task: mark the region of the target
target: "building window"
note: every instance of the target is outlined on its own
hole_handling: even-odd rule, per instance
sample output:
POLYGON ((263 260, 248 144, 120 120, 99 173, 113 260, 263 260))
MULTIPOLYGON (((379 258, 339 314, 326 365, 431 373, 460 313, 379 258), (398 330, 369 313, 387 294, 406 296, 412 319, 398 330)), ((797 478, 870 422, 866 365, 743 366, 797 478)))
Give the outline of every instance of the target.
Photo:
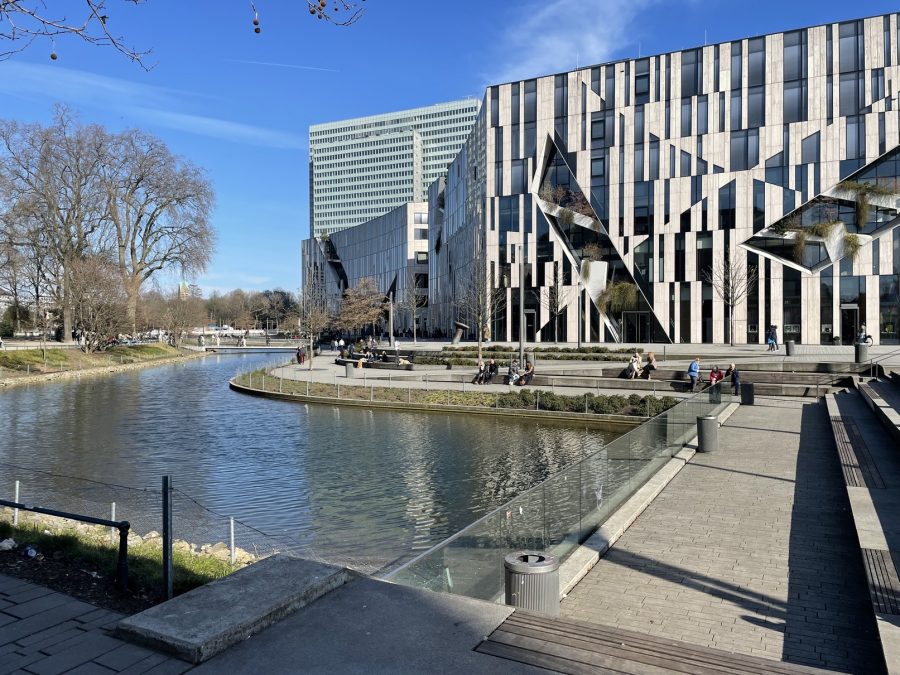
POLYGON ((692 98, 683 98, 681 106, 681 133, 682 137, 691 135, 692 119, 692 98))
POLYGON ((757 128, 765 125, 765 101, 764 86, 751 87, 748 91, 748 128, 757 128))
POLYGON ((649 101, 650 82, 649 67, 649 59, 640 59, 635 64, 635 93, 634 104, 639 105, 649 101))
POLYGON ((414 224, 428 224, 428 213, 415 212, 414 215, 414 224))
POLYGON ((702 80, 702 49, 696 49, 681 52, 681 59, 682 63, 681 70, 681 96, 684 98, 699 94, 702 80))
POLYGON ((764 86, 765 82, 765 37, 749 39, 748 50, 748 87, 764 86))
POLYGON ((742 45, 741 41, 731 42, 731 90, 742 89, 742 45))
POLYGON ((700 135, 708 133, 708 98, 707 94, 702 96, 698 97, 697 115, 697 134, 700 135))
POLYGON ((527 135, 528 123, 535 123, 537 115, 536 80, 529 80, 524 83, 525 96, 524 121, 526 124, 526 133, 527 135))
POLYGON ((417 264, 428 264, 428 252, 420 252, 415 252, 415 260, 417 264))
POLYGON ((648 181, 646 182, 635 182, 634 187, 635 192, 634 201, 634 235, 645 235, 650 233, 650 229, 653 217, 653 183, 648 181))
POLYGON ((744 131, 734 131, 731 133, 730 154, 731 164, 730 171, 746 170, 754 167, 758 164, 759 158, 759 132, 757 128, 744 131))

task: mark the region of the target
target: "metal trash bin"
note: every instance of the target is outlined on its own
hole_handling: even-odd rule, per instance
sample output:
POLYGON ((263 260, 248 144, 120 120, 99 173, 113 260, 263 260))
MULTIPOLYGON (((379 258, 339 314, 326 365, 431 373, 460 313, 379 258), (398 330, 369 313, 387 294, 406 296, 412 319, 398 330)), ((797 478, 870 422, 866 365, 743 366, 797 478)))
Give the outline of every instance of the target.
POLYGON ((559 577, 559 561, 554 555, 540 551, 520 551, 507 555, 504 559, 505 605, 541 612, 553 616, 558 616, 560 604, 559 577))
POLYGON ((741 405, 754 405, 755 399, 754 383, 750 382, 741 383, 740 387, 741 405))
POLYGON ((355 369, 356 371, 356 364, 352 362, 347 362, 349 363, 345 363, 345 375, 347 379, 354 379, 356 376, 355 369))
POLYGON ((795 340, 789 340, 785 342, 786 352, 786 356, 793 356, 795 353, 795 340))
POLYGON ((855 363, 863 363, 869 361, 868 350, 868 344, 864 343, 855 343, 855 363))
POLYGON ((718 421, 717 417, 711 415, 697 416, 698 438, 698 452, 709 453, 718 450, 718 421))

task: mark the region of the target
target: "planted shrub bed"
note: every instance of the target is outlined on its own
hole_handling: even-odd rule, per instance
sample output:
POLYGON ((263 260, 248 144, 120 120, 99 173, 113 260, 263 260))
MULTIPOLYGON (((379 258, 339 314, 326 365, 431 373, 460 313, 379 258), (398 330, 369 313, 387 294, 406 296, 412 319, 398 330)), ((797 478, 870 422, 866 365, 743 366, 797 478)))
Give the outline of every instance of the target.
POLYGON ((344 400, 349 400, 420 404, 432 406, 456 406, 603 414, 635 416, 655 416, 676 405, 679 400, 672 396, 608 395, 585 394, 581 395, 567 395, 529 389, 499 393, 479 391, 432 390, 334 384, 281 379, 266 374, 261 370, 235 378, 237 384, 271 392, 344 400))

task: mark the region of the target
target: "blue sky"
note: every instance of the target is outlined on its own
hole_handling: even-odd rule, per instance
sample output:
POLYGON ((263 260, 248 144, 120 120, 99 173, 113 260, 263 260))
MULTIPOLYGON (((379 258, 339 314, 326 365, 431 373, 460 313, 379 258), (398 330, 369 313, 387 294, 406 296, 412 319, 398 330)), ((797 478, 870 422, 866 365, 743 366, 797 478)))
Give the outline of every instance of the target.
MULTIPOLYGON (((284 288, 296 291, 300 283, 299 243, 308 233, 307 129, 310 124, 425 105, 472 95, 480 99, 487 84, 544 74, 613 59, 657 53, 797 27, 895 11, 898 3, 873 0, 857 4, 836 1, 628 0, 365 0, 365 15, 354 25, 343 29, 312 18, 300 0, 256 0, 262 32, 253 34, 250 3, 231 0, 150 0, 136 7, 119 0, 107 0, 110 29, 138 49, 152 49, 148 73, 111 50, 87 46, 70 37, 56 40, 57 61, 49 60, 50 44, 39 42, 0 65, 0 116, 25 121, 48 121, 54 102, 66 103, 86 122, 97 122, 115 130, 137 126, 163 138, 173 150, 206 169, 218 194, 213 222, 219 234, 218 250, 207 273, 196 280, 205 290, 284 288)), ((78 0, 67 0, 65 7, 78 7, 78 0)))

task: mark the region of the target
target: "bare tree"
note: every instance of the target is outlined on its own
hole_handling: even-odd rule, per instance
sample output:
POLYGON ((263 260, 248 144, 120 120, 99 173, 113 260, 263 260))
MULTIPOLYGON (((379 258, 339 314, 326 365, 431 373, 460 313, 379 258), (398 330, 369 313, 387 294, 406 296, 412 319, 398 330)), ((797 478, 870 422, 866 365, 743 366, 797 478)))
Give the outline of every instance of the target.
MULTIPOLYGON (((460 320, 475 327, 478 347, 478 360, 482 358, 484 340, 488 337, 492 320, 504 308, 506 296, 505 289, 495 287, 495 281, 488 272, 485 255, 476 256, 472 264, 471 273, 458 290, 456 301, 457 312, 460 320)), ((520 279, 520 283, 524 283, 524 279, 520 279)))
POLYGON ((314 280, 306 280, 297 305, 297 326, 300 332, 308 338, 309 343, 308 362, 311 371, 315 350, 315 344, 321 334, 331 325, 333 318, 328 309, 328 305, 322 285, 314 280))
POLYGON ((729 336, 729 343, 734 346, 734 309, 739 304, 752 292, 758 281, 758 275, 756 266, 748 265, 731 257, 727 254, 722 257, 716 259, 711 267, 703 270, 703 277, 705 281, 711 284, 714 290, 724 303, 728 314, 729 336))
POLYGON ((115 239, 116 261, 127 298, 128 317, 134 330, 141 286, 156 273, 165 270, 179 270, 182 277, 190 277, 206 269, 214 248, 215 234, 208 220, 213 203, 213 191, 208 179, 198 167, 173 155, 162 141, 146 134, 133 130, 108 138, 108 160, 102 168, 104 193, 115 239))
POLYGON ((367 325, 372 324, 374 332, 374 324, 383 316, 386 300, 384 294, 378 290, 374 278, 366 277, 359 280, 356 286, 347 289, 344 293, 339 314, 337 318, 337 325, 343 330, 355 332, 367 325))
POLYGON ((399 310, 408 314, 411 325, 412 334, 414 344, 417 340, 417 320, 420 310, 428 305, 427 289, 419 286, 419 282, 421 273, 416 273, 415 268, 408 268, 404 278, 404 284, 395 301, 396 306, 399 310))
POLYGON ((76 314, 78 327, 82 340, 82 350, 88 353, 102 349, 122 332, 126 325, 125 298, 115 265, 103 257, 94 255, 77 259, 70 264, 69 279, 71 297, 76 314))
POLYGON ((177 288, 166 294, 164 311, 161 319, 163 327, 169 335, 169 341, 172 346, 180 347, 185 337, 191 328, 201 324, 205 321, 206 313, 203 299, 194 297, 183 297, 177 288))
POLYGON ((73 263, 90 253, 102 251, 105 241, 106 204, 99 185, 99 167, 106 161, 105 134, 100 127, 75 125, 67 109, 59 107, 49 128, 38 125, 22 125, 15 122, 0 122, 0 181, 6 186, 8 209, 15 210, 17 221, 28 224, 19 230, 38 240, 52 263, 41 270, 63 315, 63 339, 69 341, 73 325, 73 309, 70 288, 69 271, 73 263))
MULTIPOLYGON (((119 0, 112 2, 105 0, 67 0, 66 6, 74 15, 51 13, 46 0, 0 0, 0 50, 0 61, 7 59, 29 47, 36 40, 51 41, 50 59, 55 61, 58 57, 55 46, 55 39, 68 36, 77 38, 88 44, 113 49, 147 70, 152 66, 146 62, 151 50, 141 50, 126 44, 126 39, 114 32, 115 10, 123 10, 127 5, 136 6, 145 4, 145 0, 119 0)), ((360 2, 347 0, 333 0, 331 8, 327 0, 306 0, 309 16, 340 26, 352 25, 361 18, 365 10, 360 2)), ((251 1, 252 29, 258 35, 261 31, 261 23, 256 6, 251 1)))

